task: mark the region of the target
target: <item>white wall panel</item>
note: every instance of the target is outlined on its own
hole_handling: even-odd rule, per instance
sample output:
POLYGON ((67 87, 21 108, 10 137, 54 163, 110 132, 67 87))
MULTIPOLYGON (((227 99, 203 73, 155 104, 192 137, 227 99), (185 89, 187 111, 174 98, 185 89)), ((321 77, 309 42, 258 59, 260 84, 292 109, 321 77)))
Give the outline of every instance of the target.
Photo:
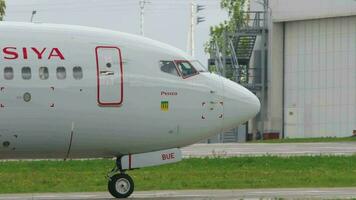
MULTIPOLYGON (((351 0, 270 0, 271 4, 270 6, 273 11, 273 20, 278 22, 287 21, 304 20, 311 19, 332 17, 347 16, 356 14, 356 5, 355 1, 351 0)), ((254 5, 258 5, 258 1, 251 1, 252 8, 254 5)))
POLYGON ((288 119, 288 123, 285 123, 285 136, 293 138, 304 137, 328 137, 332 136, 343 137, 352 135, 353 130, 356 130, 356 17, 339 17, 306 21, 286 22, 285 51, 285 75, 286 79, 285 88, 285 115, 288 119), (288 117, 291 111, 293 115, 288 117))

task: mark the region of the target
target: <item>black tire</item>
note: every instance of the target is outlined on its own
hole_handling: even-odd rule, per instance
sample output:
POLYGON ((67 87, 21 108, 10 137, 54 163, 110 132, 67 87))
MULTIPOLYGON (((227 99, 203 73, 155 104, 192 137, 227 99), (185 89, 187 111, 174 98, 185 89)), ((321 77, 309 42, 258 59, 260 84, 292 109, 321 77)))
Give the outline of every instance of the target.
POLYGON ((127 198, 133 193, 134 189, 134 183, 132 179, 129 175, 125 174, 116 174, 118 175, 114 175, 108 183, 108 189, 111 195, 116 198, 127 198), (119 186, 123 188, 122 189, 120 192, 116 186, 117 184, 121 184, 117 182, 119 182, 120 181, 123 183, 119 186))

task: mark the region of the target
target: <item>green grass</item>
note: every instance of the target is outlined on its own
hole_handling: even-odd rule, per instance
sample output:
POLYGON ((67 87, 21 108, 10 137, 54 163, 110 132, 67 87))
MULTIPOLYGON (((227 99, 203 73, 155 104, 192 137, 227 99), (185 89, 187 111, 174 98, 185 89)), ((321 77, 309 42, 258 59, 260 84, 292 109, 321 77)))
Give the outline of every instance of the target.
POLYGON ((286 138, 288 139, 273 140, 255 141, 253 142, 256 143, 310 143, 327 142, 325 143, 332 142, 356 142, 356 137, 334 138, 336 137, 326 137, 324 138, 304 138, 292 139, 286 138))
MULTIPOLYGON (((177 164, 142 169, 128 172, 133 177, 136 184, 136 190, 201 189, 231 189, 254 188, 284 188, 307 187, 349 187, 356 186, 356 156, 344 157, 334 157, 318 156, 316 157, 293 157, 289 158, 271 157, 251 157, 220 159, 189 159, 177 164)), ((106 191, 106 182, 105 175, 113 166, 114 161, 110 160, 91 160, 87 161, 44 161, 22 162, 0 162, 0 193, 21 193, 44 192, 83 192, 106 191)))

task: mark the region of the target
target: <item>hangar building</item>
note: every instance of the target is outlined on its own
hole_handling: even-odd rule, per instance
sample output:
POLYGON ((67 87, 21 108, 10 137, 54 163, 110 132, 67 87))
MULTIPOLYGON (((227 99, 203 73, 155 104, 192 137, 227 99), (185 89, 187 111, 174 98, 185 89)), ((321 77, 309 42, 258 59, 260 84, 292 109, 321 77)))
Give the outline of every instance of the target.
MULTIPOLYGON (((279 133, 280 137, 291 138, 332 137, 345 137, 355 134, 356 126, 356 0, 270 0, 263 3, 259 0, 250 0, 249 10, 254 11, 265 11, 265 15, 269 18, 265 45, 266 51, 266 94, 263 101, 263 115, 257 120, 264 133, 270 132, 279 133)), ((252 56, 250 65, 256 64, 256 52, 252 56)), ((254 49, 262 45, 261 40, 257 40, 254 49)))

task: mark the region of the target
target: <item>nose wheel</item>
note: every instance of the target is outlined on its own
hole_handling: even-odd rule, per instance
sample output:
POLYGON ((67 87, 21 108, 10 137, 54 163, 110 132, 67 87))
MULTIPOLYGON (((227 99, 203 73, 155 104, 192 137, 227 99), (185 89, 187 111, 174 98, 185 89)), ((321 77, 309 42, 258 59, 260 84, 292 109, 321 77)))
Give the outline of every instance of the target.
POLYGON ((122 173, 114 175, 110 178, 110 179, 108 183, 108 189, 111 195, 115 197, 116 198, 126 198, 130 196, 133 193, 134 189, 134 183, 132 179, 129 175, 122 173))
POLYGON ((134 184, 133 180, 129 175, 125 174, 125 170, 122 170, 121 162, 121 158, 117 158, 116 163, 116 165, 107 176, 108 180, 108 190, 113 197, 118 198, 127 198, 133 193, 134 189, 134 184))

